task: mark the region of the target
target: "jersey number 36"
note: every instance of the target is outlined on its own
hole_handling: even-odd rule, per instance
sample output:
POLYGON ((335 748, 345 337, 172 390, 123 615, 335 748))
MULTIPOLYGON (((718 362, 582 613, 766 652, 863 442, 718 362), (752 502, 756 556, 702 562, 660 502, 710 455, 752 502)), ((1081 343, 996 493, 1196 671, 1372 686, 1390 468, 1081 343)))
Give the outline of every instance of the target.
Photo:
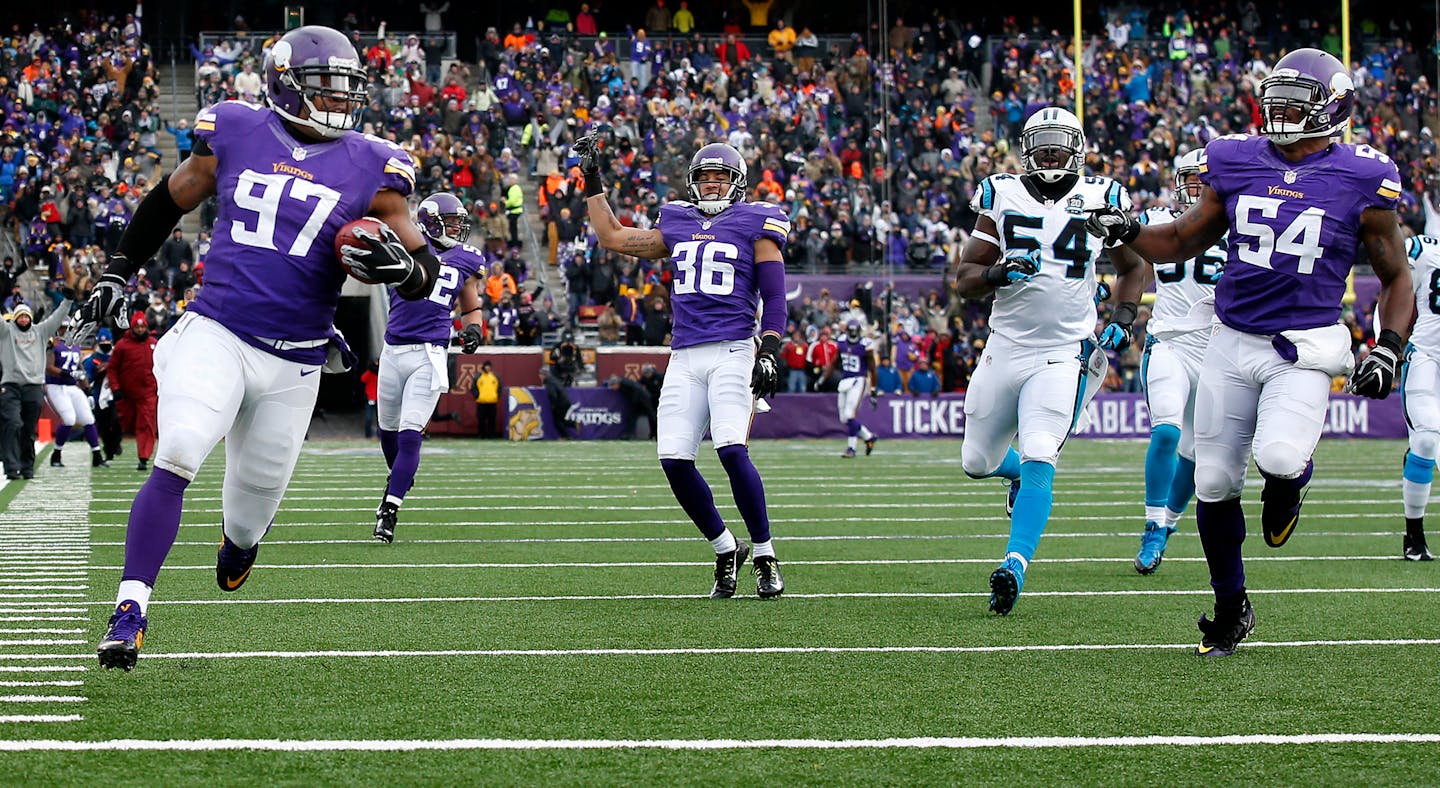
POLYGON ((672 250, 672 260, 676 268, 676 277, 673 283, 673 292, 677 295, 700 293, 721 296, 730 294, 734 291, 735 263, 739 258, 739 249, 733 244, 716 241, 686 241, 675 244, 672 250))

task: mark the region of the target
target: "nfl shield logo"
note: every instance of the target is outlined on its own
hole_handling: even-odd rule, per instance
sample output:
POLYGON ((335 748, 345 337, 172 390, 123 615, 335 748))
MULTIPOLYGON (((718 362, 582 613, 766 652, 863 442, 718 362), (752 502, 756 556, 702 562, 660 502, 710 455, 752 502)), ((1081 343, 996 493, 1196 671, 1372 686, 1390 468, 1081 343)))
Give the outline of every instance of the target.
POLYGON ((1283 179, 1287 184, 1291 184, 1295 183, 1298 177, 1297 173, 1293 171, 1286 171, 1283 176, 1283 179))
POLYGON ((307 153, 306 149, 299 147, 297 147, 292 150, 292 158, 297 161, 301 161, 305 160, 307 153))
POLYGON ((702 230, 706 230, 710 229, 711 225, 711 221, 706 221, 702 223, 702 230))

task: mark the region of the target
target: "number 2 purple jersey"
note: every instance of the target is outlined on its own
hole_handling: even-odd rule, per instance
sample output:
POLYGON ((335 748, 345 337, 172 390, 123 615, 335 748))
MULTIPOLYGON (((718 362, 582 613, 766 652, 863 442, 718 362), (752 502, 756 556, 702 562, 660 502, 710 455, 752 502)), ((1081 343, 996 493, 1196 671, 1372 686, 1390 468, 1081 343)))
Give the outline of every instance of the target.
POLYGON ((333 141, 303 142, 290 134, 275 111, 243 102, 225 102, 200 111, 195 126, 196 136, 205 141, 216 156, 216 185, 219 207, 211 249, 205 260, 204 285, 190 309, 220 322, 232 331, 263 338, 305 341, 326 338, 330 332, 344 276, 334 252, 334 237, 341 226, 366 215, 377 191, 389 188, 407 196, 413 189, 413 162, 405 151, 383 140, 351 132, 333 141))
POLYGON ((1370 207, 1394 211, 1401 187, 1397 168, 1389 158, 1367 146, 1336 143, 1297 162, 1290 162, 1264 137, 1228 136, 1211 141, 1202 156, 1201 177, 1224 202, 1230 221, 1228 261, 1216 289, 1216 313, 1222 323, 1242 332, 1265 335, 1334 324, 1339 318, 1348 275, 1356 260, 1361 214, 1370 207))
MULTIPOLYGON (((786 214, 777 206, 764 203, 736 203, 715 216, 706 214, 687 202, 672 202, 661 206, 657 225, 671 254, 669 263, 675 276, 671 284, 673 313, 672 348, 679 348, 756 336, 756 314, 759 303, 758 280, 754 256, 755 242, 766 237, 784 248, 790 227, 786 214)), ((765 265, 783 265, 777 261, 765 265)))
POLYGON ((386 343, 394 345, 428 343, 448 346, 451 332, 451 315, 456 296, 468 280, 487 265, 487 259, 483 251, 467 244, 463 244, 437 253, 441 263, 434 287, 426 299, 406 300, 392 290, 390 298, 390 311, 385 336, 386 343))

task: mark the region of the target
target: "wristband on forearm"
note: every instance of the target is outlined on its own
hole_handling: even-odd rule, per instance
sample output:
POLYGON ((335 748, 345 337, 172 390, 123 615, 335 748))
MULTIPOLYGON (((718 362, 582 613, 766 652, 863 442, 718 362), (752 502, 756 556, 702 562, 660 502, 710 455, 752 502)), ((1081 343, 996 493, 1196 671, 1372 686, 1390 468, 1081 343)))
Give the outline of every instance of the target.
POLYGON ((1112 314, 1111 322, 1128 327, 1134 324, 1138 314, 1138 307, 1136 303, 1127 301, 1121 303, 1116 306, 1112 314))
POLYGON ((403 298, 409 300, 417 300, 426 296, 431 288, 431 283, 435 282, 439 272, 440 262, 427 245, 414 250, 409 251, 416 264, 405 280, 395 287, 396 292, 403 298))
POLYGON ((1382 346, 1389 349, 1399 358, 1403 353, 1405 342, 1398 333, 1390 329, 1383 329, 1377 339, 1377 346, 1382 346))
POLYGON ((760 344, 759 353, 762 355, 770 355, 778 358, 780 347, 780 339, 777 334, 767 333, 760 336, 760 344))
POLYGON ((601 181, 599 169, 592 172, 582 172, 584 183, 584 196, 587 198, 595 196, 600 196, 604 194, 604 187, 601 181))

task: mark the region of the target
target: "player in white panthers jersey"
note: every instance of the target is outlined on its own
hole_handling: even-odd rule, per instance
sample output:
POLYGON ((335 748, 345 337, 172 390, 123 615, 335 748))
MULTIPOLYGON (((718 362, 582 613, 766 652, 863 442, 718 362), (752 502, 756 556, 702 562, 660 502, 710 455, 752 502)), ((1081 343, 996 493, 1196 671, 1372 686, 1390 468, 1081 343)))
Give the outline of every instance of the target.
POLYGON ((1401 395, 1409 433, 1409 449, 1405 456, 1403 476, 1403 500, 1406 529, 1402 550, 1405 558, 1418 561, 1434 560, 1424 537, 1423 520, 1440 442, 1440 239, 1426 235, 1407 238, 1406 246, 1417 303, 1417 317, 1410 338, 1410 344, 1401 373, 1401 395))
POLYGON ((1066 110, 1046 107, 1026 121, 1020 145, 1025 175, 994 175, 981 182, 971 206, 980 215, 962 253, 957 285, 962 296, 979 299, 995 293, 990 322, 993 331, 970 383, 965 402, 966 432, 962 450, 963 470, 973 478, 1002 477, 1010 482, 1011 529, 1003 563, 990 575, 990 610, 1008 615, 1020 593, 1027 568, 1050 516, 1054 469, 1061 449, 1094 389, 1091 374, 1103 376, 1106 363, 1102 348, 1122 350, 1129 344, 1144 272, 1138 258, 1124 250, 1112 254, 1118 273, 1119 306, 1098 343, 1093 333, 1097 322, 1095 264, 1103 248, 1084 229, 1087 211, 1107 205, 1128 212, 1132 203, 1124 187, 1109 178, 1079 176, 1086 142, 1078 119, 1066 110), (1018 436, 1018 452, 1010 443, 1018 436))
MULTIPOLYGON (((1201 254, 1186 261, 1154 263, 1156 295, 1150 319, 1142 375, 1152 429, 1145 469, 1145 527, 1134 565, 1139 574, 1151 574, 1160 566, 1168 541, 1194 493, 1194 409, 1199 376, 1213 318, 1214 289, 1227 258, 1223 240, 1201 254)), ((1200 176, 1202 148, 1181 155, 1175 166, 1173 196, 1180 208, 1152 207, 1140 216, 1141 225, 1158 225, 1172 222, 1183 210, 1197 201, 1203 185, 1200 176)))

